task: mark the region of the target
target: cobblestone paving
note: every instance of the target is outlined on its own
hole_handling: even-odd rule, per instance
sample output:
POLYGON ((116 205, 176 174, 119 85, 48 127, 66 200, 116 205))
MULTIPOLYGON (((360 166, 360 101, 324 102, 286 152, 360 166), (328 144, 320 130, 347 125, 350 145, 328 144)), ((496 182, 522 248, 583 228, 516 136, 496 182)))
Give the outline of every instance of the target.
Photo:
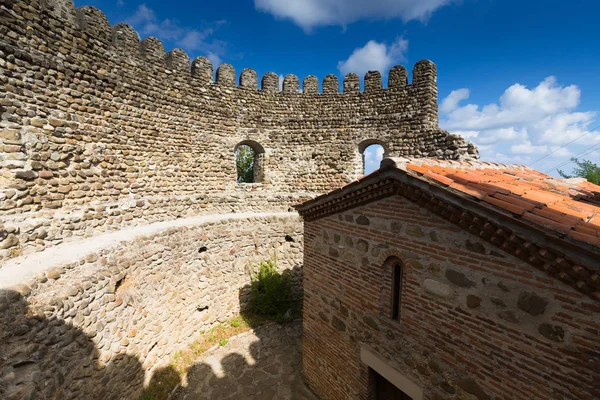
POLYGON ((189 372, 187 378, 187 386, 182 389, 176 397, 177 400, 214 399, 267 399, 318 400, 305 385, 301 375, 301 322, 294 322, 286 325, 272 324, 261 327, 252 332, 233 338, 225 345, 204 356, 189 372))

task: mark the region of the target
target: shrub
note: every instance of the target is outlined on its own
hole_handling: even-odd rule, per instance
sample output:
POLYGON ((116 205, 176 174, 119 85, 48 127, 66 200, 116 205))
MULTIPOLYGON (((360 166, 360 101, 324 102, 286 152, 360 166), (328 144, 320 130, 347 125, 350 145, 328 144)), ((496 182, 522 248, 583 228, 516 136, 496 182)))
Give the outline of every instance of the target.
POLYGON ((284 322, 290 320, 294 311, 295 306, 295 302, 292 298, 291 280, 288 274, 280 274, 277 270, 277 261, 275 257, 273 260, 268 260, 262 261, 252 276, 251 291, 251 306, 253 312, 273 318, 279 322, 284 322))

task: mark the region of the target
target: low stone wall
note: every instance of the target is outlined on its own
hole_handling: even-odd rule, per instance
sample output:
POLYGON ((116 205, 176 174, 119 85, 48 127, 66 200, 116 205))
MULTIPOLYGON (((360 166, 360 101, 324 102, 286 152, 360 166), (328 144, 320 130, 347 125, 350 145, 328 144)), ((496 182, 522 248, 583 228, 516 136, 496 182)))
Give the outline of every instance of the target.
POLYGON ((145 197, 138 196, 112 201, 97 201, 89 203, 84 201, 64 207, 58 212, 42 209, 34 212, 4 216, 0 222, 0 261, 44 250, 62 243, 87 237, 92 237, 101 233, 121 230, 128 227, 146 225, 150 223, 204 215, 252 211, 257 212, 288 212, 292 206, 315 196, 315 193, 274 193, 262 190, 261 185, 240 185, 236 189, 220 194, 172 195, 145 197))
MULTIPOLYGON (((194 339, 200 331, 208 329, 234 316, 248 302, 243 289, 250 284, 252 265, 277 254, 279 269, 292 271, 295 290, 301 291, 300 267, 302 260, 302 224, 295 213, 258 213, 241 215, 223 215, 202 219, 189 219, 190 226, 182 226, 179 219, 177 227, 134 238, 79 257, 75 251, 70 262, 48 268, 27 283, 0 290, 0 399, 14 399, 28 397, 71 399, 135 398, 149 380, 153 372, 194 339)), ((63 255, 82 243, 66 243, 56 248, 63 255)), ((25 259, 21 268, 29 268, 25 259)))

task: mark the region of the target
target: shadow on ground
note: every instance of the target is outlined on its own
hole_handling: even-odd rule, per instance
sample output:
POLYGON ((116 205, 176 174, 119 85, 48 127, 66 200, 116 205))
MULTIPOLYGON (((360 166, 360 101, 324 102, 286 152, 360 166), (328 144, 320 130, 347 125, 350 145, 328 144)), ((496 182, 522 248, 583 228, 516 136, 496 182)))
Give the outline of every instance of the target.
MULTIPOLYGON (((302 377, 302 324, 300 319, 285 323, 268 322, 264 325, 253 327, 253 331, 242 334, 229 340, 226 345, 204 355, 201 361, 190 368, 186 377, 187 385, 179 391, 176 400, 211 399, 271 399, 316 400, 317 398, 306 386, 302 377)), ((301 271, 299 266, 287 272, 292 283, 294 301, 290 302, 290 315, 300 316, 301 292, 301 271)), ((252 324, 253 316, 249 300, 250 284, 240 290, 240 305, 243 305, 242 314, 252 324)))
POLYGON ((180 391, 176 399, 180 400, 203 399, 300 399, 312 400, 316 398, 305 385, 301 373, 301 321, 295 321, 283 324, 271 323, 232 339, 224 346, 206 355, 201 362, 190 368, 187 375, 187 386, 180 391))

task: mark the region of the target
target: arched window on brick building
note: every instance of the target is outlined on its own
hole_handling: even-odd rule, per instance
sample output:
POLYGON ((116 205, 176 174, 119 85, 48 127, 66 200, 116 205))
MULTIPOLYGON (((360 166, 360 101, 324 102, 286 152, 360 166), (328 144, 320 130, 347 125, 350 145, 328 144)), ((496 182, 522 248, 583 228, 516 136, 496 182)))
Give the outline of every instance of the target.
POLYGON ((398 261, 393 264, 392 277, 393 281, 392 294, 392 312, 391 319, 398 321, 400 320, 400 310, 402 291, 402 281, 403 271, 402 264, 398 261))
POLYGON ((246 140, 236 144, 234 151, 237 177, 236 179, 237 183, 261 183, 264 179, 264 148, 257 142, 250 140, 246 140))
POLYGON ((400 321, 401 315, 402 288, 403 284, 404 266, 402 262, 398 257, 392 256, 385 260, 383 267, 384 271, 384 284, 382 294, 383 308, 389 310, 385 313, 389 313, 390 318, 396 321, 400 321))
POLYGON ((360 143, 358 147, 362 158, 362 169, 361 174, 366 175, 378 169, 381 161, 389 152, 387 145, 382 141, 374 139, 369 139, 360 143))

